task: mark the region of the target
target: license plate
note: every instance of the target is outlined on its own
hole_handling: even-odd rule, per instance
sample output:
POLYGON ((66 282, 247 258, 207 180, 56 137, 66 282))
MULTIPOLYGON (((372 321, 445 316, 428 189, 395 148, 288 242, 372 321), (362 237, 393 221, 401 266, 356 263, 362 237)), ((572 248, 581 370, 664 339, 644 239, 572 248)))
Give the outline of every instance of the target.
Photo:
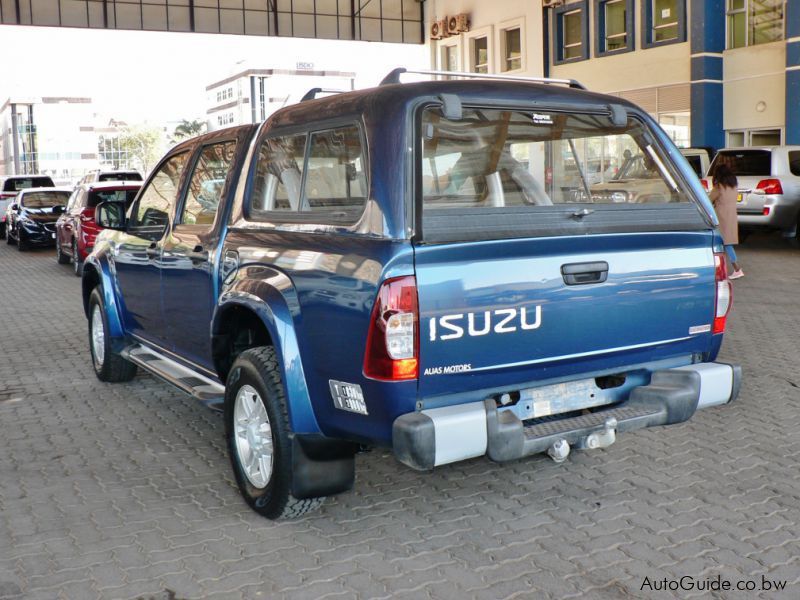
POLYGON ((742 195, 741 193, 737 195, 737 202, 740 203, 743 201, 743 193, 742 195))

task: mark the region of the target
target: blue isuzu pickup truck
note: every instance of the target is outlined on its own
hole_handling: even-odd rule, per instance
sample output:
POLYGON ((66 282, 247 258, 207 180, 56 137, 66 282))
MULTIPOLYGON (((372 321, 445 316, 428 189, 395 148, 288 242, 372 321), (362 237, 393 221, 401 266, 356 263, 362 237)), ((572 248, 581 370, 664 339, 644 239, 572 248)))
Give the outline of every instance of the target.
POLYGON ((483 455, 502 462, 544 452, 562 462, 572 449, 605 448, 626 431, 687 421, 698 409, 726 403, 737 397, 741 368, 716 361, 731 300, 721 239, 712 208, 692 169, 661 129, 642 110, 620 98, 591 93, 572 80, 521 81, 479 77, 401 83, 399 69, 376 88, 303 101, 277 112, 263 124, 215 131, 177 145, 157 164, 126 214, 114 203, 97 206, 97 222, 106 228, 85 264, 82 285, 93 367, 101 381, 128 382, 141 367, 208 403, 222 403, 230 458, 241 493, 252 508, 268 518, 297 517, 354 484, 354 453, 363 446, 390 447, 399 461, 419 471, 483 455), (613 176, 630 160, 638 161, 636 175, 620 181, 613 176))

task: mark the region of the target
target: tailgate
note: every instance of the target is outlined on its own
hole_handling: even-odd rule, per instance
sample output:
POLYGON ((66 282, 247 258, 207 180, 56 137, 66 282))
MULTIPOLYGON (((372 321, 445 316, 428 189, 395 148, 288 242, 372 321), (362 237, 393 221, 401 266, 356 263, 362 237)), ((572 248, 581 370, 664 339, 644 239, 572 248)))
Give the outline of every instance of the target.
POLYGON ((506 387, 581 374, 593 373, 710 350, 715 299, 714 262, 711 231, 699 232, 665 232, 503 240, 415 246, 415 259, 421 326, 419 396, 424 397, 506 387))

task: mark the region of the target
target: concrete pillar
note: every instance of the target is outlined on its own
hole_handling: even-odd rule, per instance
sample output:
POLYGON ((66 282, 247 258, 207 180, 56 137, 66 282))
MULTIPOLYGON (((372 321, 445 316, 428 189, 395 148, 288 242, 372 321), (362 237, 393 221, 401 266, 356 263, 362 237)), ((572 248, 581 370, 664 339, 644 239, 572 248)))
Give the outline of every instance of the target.
POLYGON ((690 25, 691 69, 691 143, 692 147, 705 146, 717 149, 725 146, 723 123, 723 82, 722 53, 725 48, 725 0, 693 0, 691 4, 690 25))
POLYGON ((785 87, 786 101, 785 138, 786 144, 800 145, 800 0, 787 0, 785 17, 786 31, 786 83, 785 87))

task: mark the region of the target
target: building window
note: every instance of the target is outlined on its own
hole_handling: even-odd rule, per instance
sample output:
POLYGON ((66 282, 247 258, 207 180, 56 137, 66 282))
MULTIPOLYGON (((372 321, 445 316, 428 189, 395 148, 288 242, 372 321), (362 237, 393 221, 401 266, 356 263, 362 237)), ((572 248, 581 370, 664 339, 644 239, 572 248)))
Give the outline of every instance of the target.
POLYGON ((727 0, 727 36, 729 49, 780 41, 784 38, 784 0, 727 0))
POLYGON ((678 39, 679 30, 678 15, 678 0, 649 0, 652 4, 651 38, 654 43, 664 42, 678 39))
POLYGON ((513 71, 522 69, 522 42, 521 29, 517 27, 515 28, 507 29, 502 33, 503 53, 503 71, 513 71))
POLYGON ((610 53, 633 50, 633 31, 634 27, 633 16, 633 0, 595 0, 595 12, 597 16, 595 33, 596 39, 596 54, 600 56, 610 53))
POLYGON ((440 50, 441 54, 441 69, 445 71, 459 71, 459 65, 458 54, 459 46, 450 44, 450 45, 442 46, 440 50))
POLYGON ((625 0, 609 0, 603 4, 604 24, 605 25, 603 35, 605 43, 604 51, 613 51, 623 49, 627 46, 626 17, 626 4, 625 0))
POLYGON ((727 147, 746 147, 769 146, 775 146, 783 144, 783 129, 752 129, 748 130, 727 130, 727 147))
POLYGON ((553 22, 554 58, 554 64, 579 60, 588 59, 588 41, 589 37, 588 26, 588 2, 582 1, 569 3, 555 9, 553 22))
POLYGON ((488 73, 489 60, 488 43, 488 37, 476 37, 471 40, 471 71, 477 73, 488 73))

